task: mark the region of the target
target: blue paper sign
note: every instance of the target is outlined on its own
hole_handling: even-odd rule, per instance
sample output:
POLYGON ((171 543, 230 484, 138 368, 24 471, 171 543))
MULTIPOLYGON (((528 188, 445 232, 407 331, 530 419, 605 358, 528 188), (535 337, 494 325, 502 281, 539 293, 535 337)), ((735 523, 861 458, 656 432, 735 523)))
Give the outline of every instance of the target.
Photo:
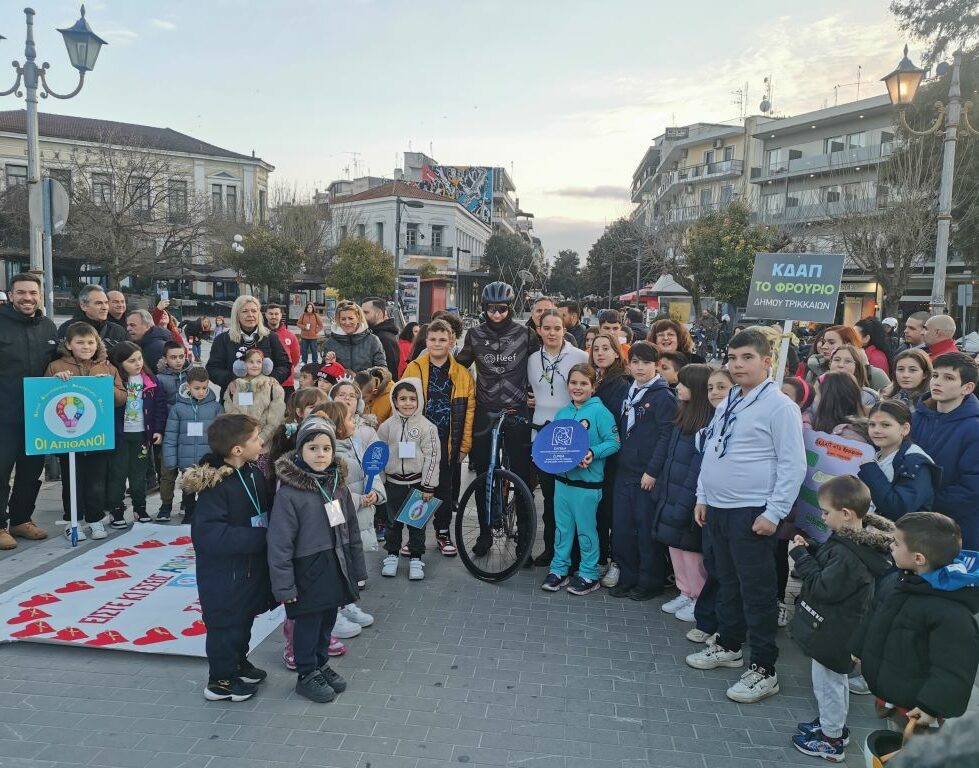
POLYGON ((532 448, 532 455, 535 465, 541 470, 550 474, 560 474, 575 468, 583 460, 589 449, 589 435, 586 427, 576 420, 570 419, 554 420, 537 432, 532 448))
POLYGON ((375 441, 368 446, 364 454, 362 461, 362 468, 365 474, 365 482, 364 495, 370 493, 371 491, 374 478, 384 470, 388 462, 390 450, 388 445, 381 441, 375 441))
POLYGON ((25 409, 25 447, 27 455, 57 454, 109 450, 114 448, 114 378, 107 376, 73 377, 66 382, 56 377, 25 378, 23 382, 25 409))
POLYGON ((396 519, 400 522, 416 528, 424 528, 436 509, 440 506, 441 501, 434 497, 426 503, 420 490, 414 489, 399 511, 396 519))

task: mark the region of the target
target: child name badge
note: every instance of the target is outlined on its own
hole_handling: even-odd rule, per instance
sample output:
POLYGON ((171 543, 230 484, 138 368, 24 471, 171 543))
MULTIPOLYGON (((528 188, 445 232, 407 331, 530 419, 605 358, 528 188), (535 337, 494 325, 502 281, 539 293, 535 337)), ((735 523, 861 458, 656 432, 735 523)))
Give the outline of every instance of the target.
POLYGON ((268 517, 266 513, 262 512, 251 517, 250 522, 252 528, 268 528, 268 517))
POLYGON ((324 504, 331 527, 335 527, 344 524, 345 520, 342 508, 340 502, 335 499, 324 504))
POLYGON ((412 459, 416 457, 416 444, 413 442, 399 442, 398 446, 398 457, 401 459, 412 459))
POLYGON ((238 400, 238 404, 242 406, 252 406, 254 403, 254 394, 251 392, 239 392, 237 395, 238 400))
POLYGON ((187 437, 203 437, 203 422, 187 422, 187 437))

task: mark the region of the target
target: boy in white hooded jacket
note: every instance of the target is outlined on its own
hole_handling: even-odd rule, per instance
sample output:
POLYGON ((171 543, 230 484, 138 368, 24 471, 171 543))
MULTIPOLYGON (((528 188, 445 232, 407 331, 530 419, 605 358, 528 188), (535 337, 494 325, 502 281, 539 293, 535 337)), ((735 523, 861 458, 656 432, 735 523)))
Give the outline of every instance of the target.
MULTIPOLYGON (((404 524, 396 520, 401 508, 414 489, 420 490, 426 502, 432 498, 438 486, 440 454, 439 436, 436 426, 424 416, 424 397, 420 380, 415 378, 406 378, 396 384, 391 391, 393 415, 378 428, 378 438, 389 446, 390 453, 385 472, 388 501, 388 521, 385 549, 388 554, 382 563, 382 576, 394 577, 397 573, 404 524)), ((425 550, 425 529, 408 526, 409 580, 420 580, 424 578, 424 565, 421 558, 425 550)))

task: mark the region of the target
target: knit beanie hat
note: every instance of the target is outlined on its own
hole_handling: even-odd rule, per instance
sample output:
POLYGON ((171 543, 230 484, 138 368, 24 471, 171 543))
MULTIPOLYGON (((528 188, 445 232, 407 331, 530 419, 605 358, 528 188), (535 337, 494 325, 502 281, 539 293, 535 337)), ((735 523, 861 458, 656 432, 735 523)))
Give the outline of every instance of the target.
POLYGON ((336 450, 336 442, 335 427, 333 423, 329 420, 320 416, 310 416, 302 421, 296 434, 296 453, 300 456, 304 444, 318 435, 324 434, 328 436, 334 451, 336 450))

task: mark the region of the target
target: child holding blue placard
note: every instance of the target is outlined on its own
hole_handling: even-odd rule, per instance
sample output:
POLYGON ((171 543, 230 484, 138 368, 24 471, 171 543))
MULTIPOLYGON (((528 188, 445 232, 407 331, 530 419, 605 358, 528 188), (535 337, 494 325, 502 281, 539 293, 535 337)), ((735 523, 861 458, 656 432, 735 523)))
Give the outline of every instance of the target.
MULTIPOLYGON (((392 577, 397 575, 404 523, 397 519, 402 507, 415 489, 419 490, 427 503, 433 498, 439 483, 440 445, 437 427, 423 415, 425 402, 420 379, 407 377, 396 384, 391 393, 393 415, 378 428, 378 438, 388 444, 390 452, 386 469, 388 500, 388 521, 385 548, 388 554, 383 563, 381 576, 392 577)), ((424 578, 424 565, 421 558, 425 550, 425 529, 408 525, 409 580, 420 580, 424 578)))
POLYGON ((572 366, 568 375, 568 386, 571 402, 556 413, 554 420, 572 419, 582 424, 588 431, 590 449, 577 467, 563 474, 555 475, 555 547, 549 573, 541 586, 543 590, 555 592, 565 585, 570 594, 583 595, 599 590, 597 510, 602 494, 605 459, 620 450, 620 442, 615 418, 598 397, 594 396, 597 377, 595 369, 586 362, 572 366), (568 581, 572 544, 576 534, 579 542, 581 561, 577 575, 568 581))

